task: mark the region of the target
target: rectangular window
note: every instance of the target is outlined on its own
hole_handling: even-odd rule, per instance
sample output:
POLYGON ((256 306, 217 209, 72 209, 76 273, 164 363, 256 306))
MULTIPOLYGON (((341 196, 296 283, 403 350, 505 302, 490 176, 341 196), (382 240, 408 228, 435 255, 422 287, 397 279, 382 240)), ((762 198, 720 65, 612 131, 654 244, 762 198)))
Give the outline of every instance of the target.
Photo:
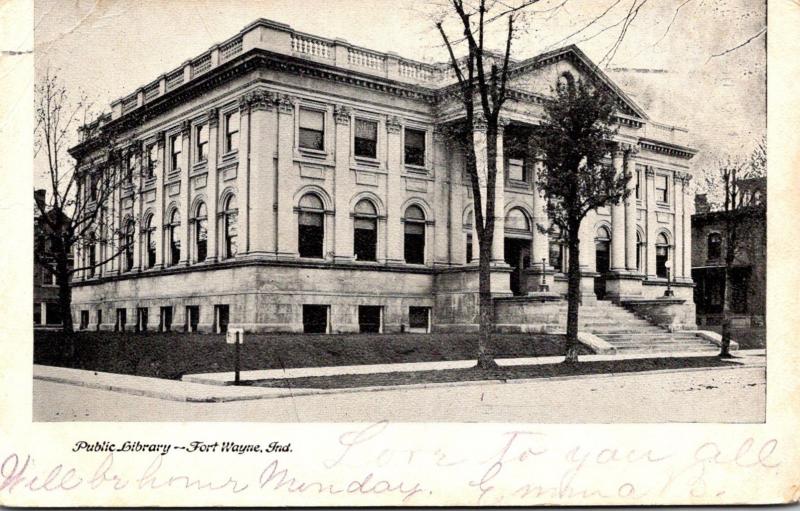
POLYGON ((127 314, 126 309, 122 308, 118 308, 116 311, 116 319, 117 319, 115 327, 115 331, 124 332, 126 327, 127 314))
POLYGON ((158 158, 157 151, 157 144, 153 144, 148 147, 147 152, 148 157, 147 160, 147 165, 146 172, 145 176, 149 178, 154 176, 156 170, 156 166, 158 158))
POLYGON ((377 137, 378 123, 373 121, 357 119, 355 123, 354 150, 354 155, 358 157, 377 158, 377 137))
POLYGON ((135 155, 132 151, 127 155, 125 167, 126 173, 126 180, 131 183, 134 172, 136 165, 135 155))
POLYGON ((34 324, 39 326, 42 322, 42 315, 41 317, 42 311, 42 304, 40 303, 35 303, 33 304, 34 308, 34 314, 33 312, 34 320, 34 324))
POLYGON ((221 304, 219 305, 215 305, 215 325, 216 333, 222 334, 227 333, 228 329, 230 312, 229 311, 229 305, 225 304, 221 304))
POLYGON ((430 307, 421 307, 413 306, 409 308, 409 332, 426 333, 430 331, 430 307))
POLYGON ((668 186, 668 176, 659 174, 655 176, 655 184, 656 198, 657 202, 665 203, 669 203, 668 186))
POLYGON ((228 152, 237 151, 239 146, 240 115, 238 111, 234 111, 225 115, 225 151, 228 152))
POLYGON ((201 162, 206 161, 208 157, 209 135, 207 123, 196 127, 196 161, 201 162))
POLYGON ((141 308, 137 308, 137 323, 136 327, 138 332, 146 332, 148 329, 148 308, 144 307, 139 307, 141 308))
POLYGON ((425 153, 426 149, 425 132, 421 130, 406 128, 405 131, 405 145, 404 150, 405 160, 404 158, 405 164, 423 167, 425 166, 425 153))
POLYGON ((172 316, 172 306, 162 306, 160 309, 160 321, 159 330, 163 332, 171 332, 172 316))
POLYGON ((186 331, 192 333, 196 333, 198 330, 199 319, 200 315, 200 311, 199 306, 186 306, 186 331))
POLYGON ((508 159, 508 179, 516 181, 527 181, 524 164, 523 160, 515 159, 508 159))
POLYGON ((303 323, 304 333, 328 333, 328 314, 329 306, 325 305, 309 305, 303 304, 303 323))
POLYGON ((45 323, 48 325, 58 325, 62 323, 61 311, 60 307, 58 303, 46 303, 44 307, 45 307, 44 316, 45 314, 45 323))
POLYGON ((81 310, 80 313, 80 321, 79 328, 80 330, 84 330, 88 328, 89 320, 89 311, 87 310, 81 310))
POLYGON ((468 263, 472 262, 473 256, 473 238, 472 234, 467 234, 466 239, 466 262, 468 263))
POLYGON ((182 151, 181 138, 179 134, 177 134, 170 137, 170 145, 171 163, 170 170, 175 171, 180 169, 180 163, 182 151))
POLYGON ((96 312, 96 329, 99 331, 101 329, 102 321, 102 311, 103 310, 99 309, 96 312))
POLYGON ((642 174, 641 169, 636 168, 635 181, 635 198, 637 199, 641 199, 641 176, 642 174))
POLYGON ((358 309, 359 329, 361 333, 382 333, 382 306, 359 306, 358 309))
POLYGON ((90 200, 94 201, 97 200, 98 194, 98 189, 100 177, 99 174, 95 173, 90 176, 90 200))
POLYGON ((299 116, 299 139, 298 144, 300 148, 316 150, 320 151, 324 150, 324 112, 302 109, 300 109, 299 116))

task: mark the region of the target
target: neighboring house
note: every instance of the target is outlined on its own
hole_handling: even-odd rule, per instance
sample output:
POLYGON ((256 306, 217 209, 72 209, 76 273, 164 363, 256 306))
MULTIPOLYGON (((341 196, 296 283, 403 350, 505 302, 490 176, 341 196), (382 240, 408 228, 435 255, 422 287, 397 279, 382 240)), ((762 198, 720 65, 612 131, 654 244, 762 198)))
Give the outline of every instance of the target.
MULTIPOLYGON (((230 322, 251 331, 315 332, 470 330, 477 328, 477 248, 470 181, 464 170, 465 157, 441 128, 465 120, 450 64, 427 64, 295 31, 288 26, 260 18, 229 39, 114 102, 110 113, 83 129, 84 139, 70 151, 77 161, 82 185, 78 200, 89 200, 101 147, 96 132, 113 128, 123 135, 129 156, 122 168, 130 182, 106 207, 129 249, 92 272, 78 272, 73 281, 73 315, 103 329, 184 329, 190 331, 224 331, 230 322)), ((583 293, 611 300, 663 297, 669 275, 677 304, 672 310, 693 318, 690 221, 693 205, 689 189, 691 150, 685 130, 653 121, 574 45, 512 63, 499 143, 525 138, 543 117, 543 103, 558 84, 582 78, 614 93, 619 107, 617 145, 607 163, 634 176, 628 201, 590 213, 582 226, 583 293)), ((539 162, 529 154, 500 152, 492 286, 495 297, 526 295, 544 281, 555 293, 566 294, 566 251, 562 240, 535 227, 549 224, 544 203, 534 185, 539 162)), ((113 245, 77 249, 76 260, 103 259, 113 245)), ((480 152, 485 140, 478 124, 473 135, 480 152)))
MULTIPOLYGON (((39 251, 34 259, 33 278, 33 319, 35 327, 56 327, 61 326, 62 320, 58 300, 58 288, 55 274, 46 263, 53 259, 49 252, 49 243, 47 239, 50 227, 40 218, 40 211, 37 206, 34 210, 34 229, 35 249, 39 251)), ((34 200, 44 205, 46 198, 46 190, 40 189, 34 191, 34 200)))
MULTIPOLYGON (((738 189, 741 194, 737 210, 747 215, 738 230, 742 240, 737 245, 736 256, 732 269, 732 304, 731 311, 734 315, 734 324, 738 326, 764 326, 766 311, 766 178, 753 178, 738 181, 738 189)), ((696 284, 695 297, 698 325, 721 325, 725 287, 725 211, 711 211, 706 196, 702 194, 696 197, 696 214, 692 216, 692 276, 696 284)))

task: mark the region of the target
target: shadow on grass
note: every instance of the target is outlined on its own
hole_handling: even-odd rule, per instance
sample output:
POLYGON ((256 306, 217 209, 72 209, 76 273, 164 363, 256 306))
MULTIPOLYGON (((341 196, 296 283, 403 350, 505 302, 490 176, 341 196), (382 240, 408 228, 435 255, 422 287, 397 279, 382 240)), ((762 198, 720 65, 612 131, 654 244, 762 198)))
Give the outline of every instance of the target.
POLYGON ((394 373, 381 373, 361 375, 345 375, 248 381, 243 384, 254 386, 282 388, 337 389, 383 386, 396 386, 435 383, 448 383, 496 380, 507 381, 511 380, 597 374, 617 374, 669 369, 696 368, 731 367, 741 365, 734 359, 721 359, 716 356, 702 357, 630 359, 626 360, 582 362, 575 364, 550 364, 525 366, 503 367, 496 370, 485 371, 474 368, 394 373))

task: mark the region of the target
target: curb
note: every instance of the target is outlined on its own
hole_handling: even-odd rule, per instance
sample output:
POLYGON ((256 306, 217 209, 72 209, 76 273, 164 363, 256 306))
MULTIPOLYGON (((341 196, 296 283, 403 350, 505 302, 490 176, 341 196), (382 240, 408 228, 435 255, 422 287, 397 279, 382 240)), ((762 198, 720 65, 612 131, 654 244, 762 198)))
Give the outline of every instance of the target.
MULTIPOLYGON (((605 378, 630 375, 658 375, 687 372, 732 370, 766 368, 765 364, 742 365, 735 366, 667 369, 616 373, 602 373, 514 379, 495 379, 449 382, 424 383, 404 385, 392 385, 326 389, 305 388, 301 389, 285 388, 274 388, 263 393, 249 395, 211 396, 197 396, 181 395, 167 392, 139 389, 127 386, 103 384, 62 377, 42 375, 34 375, 34 379, 115 392, 172 401, 196 403, 216 403, 297 397, 316 395, 343 394, 359 392, 382 392, 400 390, 416 390, 420 389, 531 383, 539 381, 543 382, 605 378)), ((236 388, 231 385, 225 388, 236 388)))

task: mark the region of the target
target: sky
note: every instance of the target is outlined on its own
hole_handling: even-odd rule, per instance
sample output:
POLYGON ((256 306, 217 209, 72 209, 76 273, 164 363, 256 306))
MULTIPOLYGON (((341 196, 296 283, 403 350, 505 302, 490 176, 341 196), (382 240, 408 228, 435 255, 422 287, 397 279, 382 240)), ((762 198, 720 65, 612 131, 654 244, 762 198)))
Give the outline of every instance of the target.
MULTIPOLYGON (((766 66, 765 33, 734 51, 726 53, 766 28, 766 5, 759 0, 542 0, 526 9, 511 49, 513 58, 524 59, 550 49, 574 43, 603 68, 656 121, 688 127, 693 147, 701 150, 693 165, 700 167, 711 164, 720 154, 747 154, 766 131, 766 66), (631 9, 636 13, 612 59, 607 58, 631 9)), ((296 30, 331 38, 343 38, 353 44, 429 62, 445 62, 447 55, 433 22, 445 11, 444 0, 77 0, 35 0, 35 63, 38 76, 47 68, 56 69, 72 94, 85 93, 99 109, 107 112, 111 101, 127 94, 240 31, 244 26, 261 17, 289 24, 296 30)), ((487 38, 488 46, 502 48, 504 23, 492 23, 487 38)), ((446 31, 456 37, 459 32, 451 17, 444 17, 446 31)), ((39 158, 35 164, 38 181, 45 170, 39 158)), ((504 0, 507 5, 519 0, 504 0)))

